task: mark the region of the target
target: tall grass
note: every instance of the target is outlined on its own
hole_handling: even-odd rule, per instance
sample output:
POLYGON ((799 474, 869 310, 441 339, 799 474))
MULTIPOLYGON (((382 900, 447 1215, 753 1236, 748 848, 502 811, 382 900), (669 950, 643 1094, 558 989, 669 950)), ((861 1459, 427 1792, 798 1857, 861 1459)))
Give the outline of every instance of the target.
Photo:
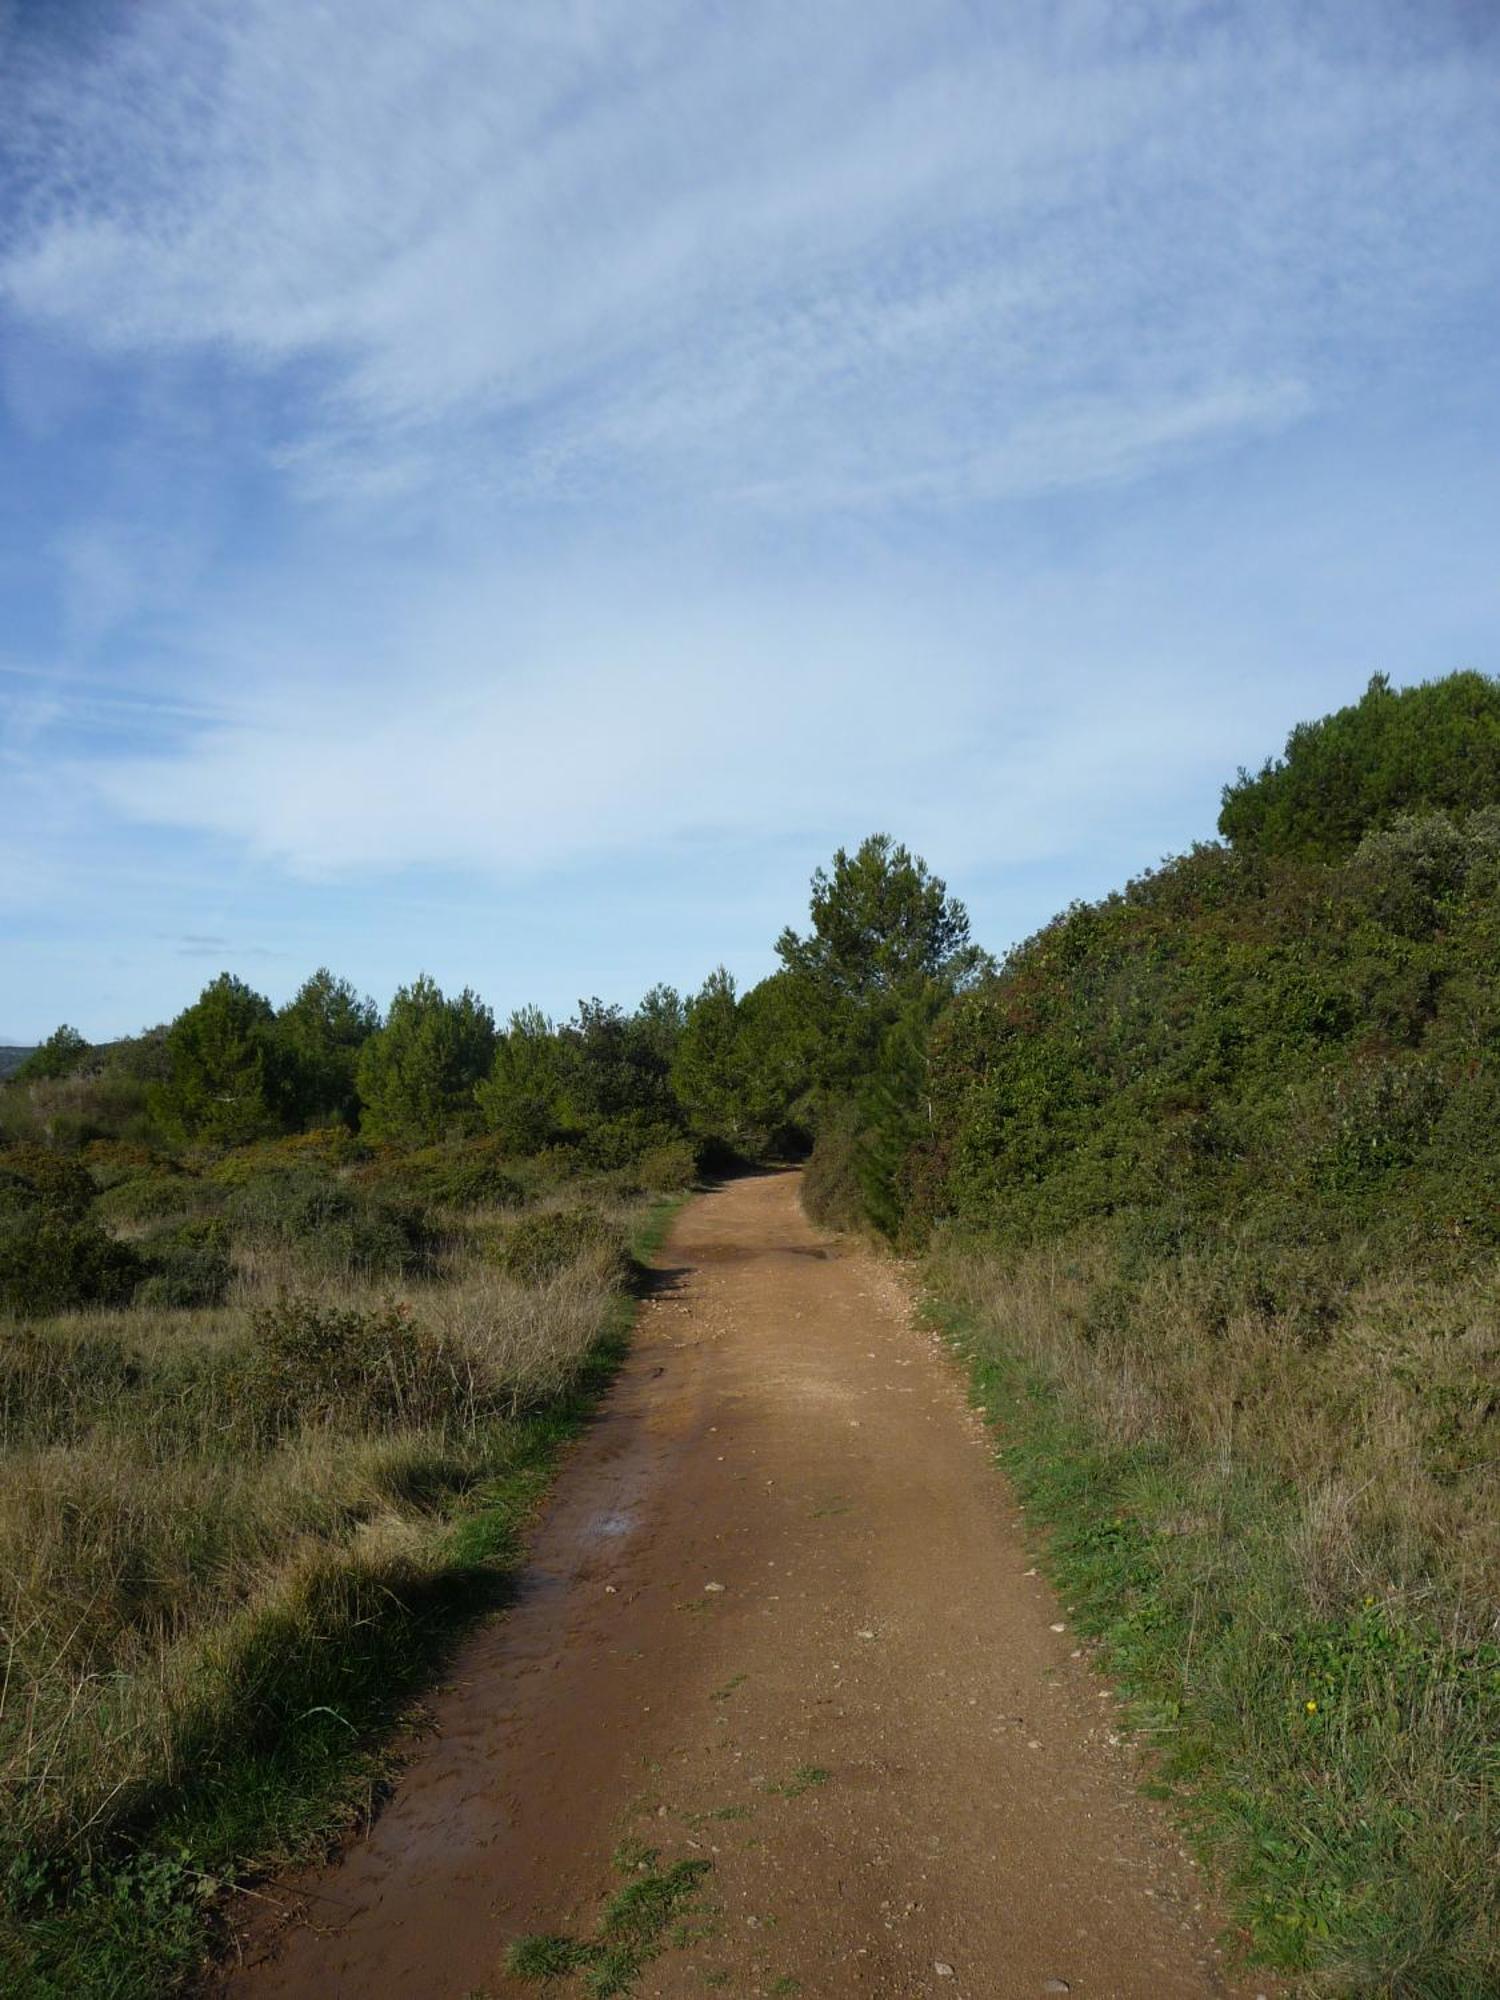
MULTIPOLYGON (((270 1234, 239 1243, 230 1298, 218 1309, 94 1311, 0 1329, 0 1865, 10 1914, 0 1918, 0 1985, 15 1993, 165 1993, 189 1973, 204 1944, 196 1891, 260 1856, 291 1852, 368 1766, 357 1756, 410 1693, 460 1613, 493 1601, 502 1558, 619 1311, 621 1267, 614 1243, 587 1242, 550 1274, 526 1283, 499 1268, 493 1237, 509 1220, 479 1212, 448 1231, 422 1277, 402 1282, 402 1303, 351 1258, 342 1269, 270 1234)), ((640 1206, 610 1212, 615 1235, 639 1219, 640 1206)))
POLYGON ((940 1316, 967 1357, 1008 1466, 1049 1545, 1056 1581, 1134 1699, 1136 1718, 1162 1749, 1162 1778, 1221 1871, 1246 1947, 1320 1994, 1479 2000, 1500 1990, 1500 1481, 1485 1435, 1500 1381, 1500 1281, 1491 1267, 1435 1279, 1280 1258, 1278 1295, 1268 1295, 1261 1256, 1233 1245, 1137 1268, 1103 1235, 1007 1255, 949 1242, 929 1270, 940 1316))

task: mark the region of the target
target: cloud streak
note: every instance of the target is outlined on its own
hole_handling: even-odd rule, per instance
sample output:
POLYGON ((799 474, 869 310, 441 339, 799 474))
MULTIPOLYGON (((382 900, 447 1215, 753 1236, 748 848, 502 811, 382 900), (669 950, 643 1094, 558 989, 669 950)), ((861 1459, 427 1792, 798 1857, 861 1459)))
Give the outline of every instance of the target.
POLYGON ((1473 282, 1462 258, 1424 256, 1425 230, 1495 147, 1484 71, 1370 23, 1362 40, 1293 36, 1286 11, 1161 6, 1124 34, 1102 6, 1062 5, 1045 28, 881 1, 718 11, 681 3, 368 6, 359 15, 258 3, 141 9, 73 63, 23 62, 6 104, 20 203, 0 272, 11 309, 119 352, 211 350, 266 371, 315 370, 288 393, 278 460, 314 493, 377 502, 450 488, 570 501, 631 486, 774 507, 952 504, 1135 475, 1196 446, 1279 425, 1336 388, 1335 345, 1348 368, 1410 317, 1414 263, 1426 297, 1473 282))

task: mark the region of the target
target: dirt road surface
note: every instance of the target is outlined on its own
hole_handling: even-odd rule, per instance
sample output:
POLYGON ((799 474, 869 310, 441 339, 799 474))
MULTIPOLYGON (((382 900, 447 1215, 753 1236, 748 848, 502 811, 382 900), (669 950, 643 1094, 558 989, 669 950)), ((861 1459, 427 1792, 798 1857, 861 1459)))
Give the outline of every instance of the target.
POLYGON ((913 1322, 896 1274, 868 1251, 821 1236, 802 1217, 795 1174, 740 1179, 688 1205, 662 1252, 666 1274, 606 1409, 567 1463, 538 1533, 520 1602, 470 1639, 434 1702, 436 1722, 371 1832, 331 1866, 280 1888, 286 1919, 258 1936, 228 1990, 236 2000, 450 2000, 531 1992, 504 1973, 505 1946, 524 1932, 590 1933, 620 1878, 610 1857, 626 1839, 708 1863, 690 1936, 646 1968, 642 1995, 952 1996, 952 2000, 1013 2000, 1069 1991, 1080 2000, 1164 2000, 1255 1994, 1222 1973, 1199 1883, 1112 1731, 1112 1698, 1081 1656, 1062 1609, 1028 1556, 1016 1510, 951 1361, 913 1322))

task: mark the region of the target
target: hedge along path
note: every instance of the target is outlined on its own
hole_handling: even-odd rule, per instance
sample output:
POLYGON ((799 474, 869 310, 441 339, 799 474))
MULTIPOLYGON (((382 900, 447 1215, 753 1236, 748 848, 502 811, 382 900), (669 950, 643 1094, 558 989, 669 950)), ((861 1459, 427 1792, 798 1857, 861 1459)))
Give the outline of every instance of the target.
MULTIPOLYGON (((1059 1992, 1147 2000, 1266 1992, 1224 1973, 1200 1882, 1112 1729, 1112 1698, 1078 1651, 1064 1612, 1027 1555, 1015 1507, 952 1365, 932 1336, 916 1328, 896 1272, 867 1250, 817 1233, 802 1216, 794 1173, 734 1181, 685 1208, 661 1252, 662 1286, 643 1310, 634 1350, 602 1415, 568 1461, 537 1534, 519 1602, 466 1643, 389 1805, 367 1836, 328 1867, 277 1888, 282 1917, 247 1940, 234 2000, 447 2000, 535 1991, 505 1970, 507 1946, 540 1933, 589 1940, 620 1881, 618 1849, 656 1849, 655 1869, 711 1863, 636 1989, 651 1994, 953 1995, 992 2000, 1059 1992)), ((584 1991, 580 1976, 546 1987, 549 1993, 584 1991)))

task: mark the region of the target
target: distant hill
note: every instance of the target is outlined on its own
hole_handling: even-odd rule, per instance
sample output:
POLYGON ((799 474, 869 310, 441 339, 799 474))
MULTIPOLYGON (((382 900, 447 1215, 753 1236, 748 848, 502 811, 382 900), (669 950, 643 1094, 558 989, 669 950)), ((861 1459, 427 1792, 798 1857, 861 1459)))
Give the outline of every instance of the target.
POLYGON ((14 1073, 28 1057, 34 1052, 32 1047, 17 1046, 0 1044, 0 1080, 14 1073))

